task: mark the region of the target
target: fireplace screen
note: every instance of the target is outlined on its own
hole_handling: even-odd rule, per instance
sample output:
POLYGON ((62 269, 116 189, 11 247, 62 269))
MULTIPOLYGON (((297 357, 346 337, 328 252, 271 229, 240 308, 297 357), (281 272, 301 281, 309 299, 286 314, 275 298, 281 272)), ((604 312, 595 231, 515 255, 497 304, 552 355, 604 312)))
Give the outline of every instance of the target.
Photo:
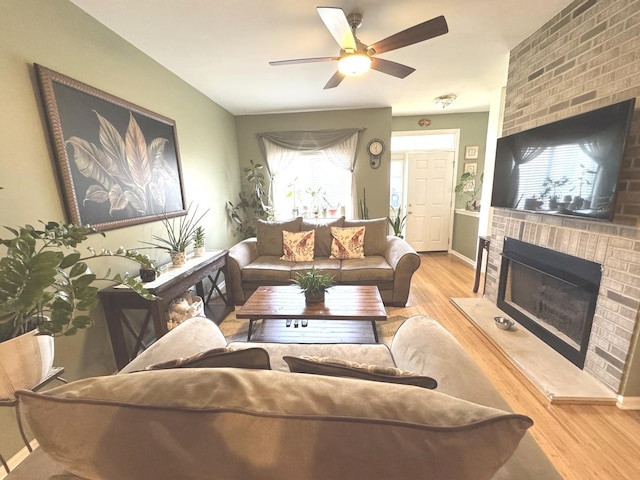
POLYGON ((510 315, 517 321, 579 367, 583 368, 591 329, 601 274, 601 268, 599 264, 509 238, 505 242, 497 306, 510 315))

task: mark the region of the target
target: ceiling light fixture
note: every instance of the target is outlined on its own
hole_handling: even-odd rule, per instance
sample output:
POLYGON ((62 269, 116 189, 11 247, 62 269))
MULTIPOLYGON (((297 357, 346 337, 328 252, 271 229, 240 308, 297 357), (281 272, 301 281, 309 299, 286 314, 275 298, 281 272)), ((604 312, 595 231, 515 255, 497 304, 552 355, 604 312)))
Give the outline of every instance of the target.
POLYGON ((360 75, 368 71, 371 66, 371 57, 362 53, 347 53, 338 61, 338 68, 339 72, 346 76, 355 76, 360 75))
POLYGON ((435 98, 434 101, 437 105, 441 106, 443 109, 450 105, 457 97, 457 95, 453 94, 446 94, 435 98))

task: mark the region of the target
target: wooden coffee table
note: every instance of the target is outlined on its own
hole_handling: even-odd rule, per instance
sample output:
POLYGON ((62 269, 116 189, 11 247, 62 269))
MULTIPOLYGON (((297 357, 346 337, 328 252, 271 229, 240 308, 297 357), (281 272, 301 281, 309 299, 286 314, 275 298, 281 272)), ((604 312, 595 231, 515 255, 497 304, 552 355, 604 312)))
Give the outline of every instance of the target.
POLYGON ((236 319, 249 319, 249 326, 247 340, 250 341, 253 329, 253 325, 256 320, 284 319, 289 320, 338 320, 367 321, 372 323, 376 343, 378 339, 375 321, 386 321, 387 315, 378 288, 374 286, 361 286, 341 285, 335 286, 326 292, 324 303, 307 305, 303 294, 297 285, 289 286, 260 286, 236 313, 236 319))

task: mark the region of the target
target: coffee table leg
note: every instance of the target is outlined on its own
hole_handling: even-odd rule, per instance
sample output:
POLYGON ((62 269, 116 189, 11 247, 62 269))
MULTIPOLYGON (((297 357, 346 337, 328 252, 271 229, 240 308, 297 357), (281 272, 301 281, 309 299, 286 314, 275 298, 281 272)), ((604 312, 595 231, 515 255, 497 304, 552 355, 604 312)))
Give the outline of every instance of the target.
POLYGON ((375 343, 379 343, 378 335, 377 333, 376 322, 374 321, 370 322, 372 323, 373 331, 374 335, 375 343))
POLYGON ((249 326, 248 330, 247 341, 250 341, 252 333, 254 319, 250 319, 249 322, 249 326))

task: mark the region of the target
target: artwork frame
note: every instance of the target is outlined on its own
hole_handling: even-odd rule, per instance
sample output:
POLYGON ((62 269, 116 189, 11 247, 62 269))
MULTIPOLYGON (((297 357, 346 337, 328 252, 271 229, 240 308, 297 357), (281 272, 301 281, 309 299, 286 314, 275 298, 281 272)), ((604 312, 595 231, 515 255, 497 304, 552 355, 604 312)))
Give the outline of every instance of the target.
POLYGON ((49 130, 66 214, 69 222, 80 225, 89 225, 100 232, 187 214, 182 171, 175 121, 42 66, 34 64, 49 130))
POLYGON ((463 165, 464 173, 470 173, 474 175, 477 174, 478 164, 477 162, 468 162, 463 165))
POLYGON ((479 157, 479 146, 477 145, 468 145, 466 146, 465 147, 465 160, 478 159, 479 157))

